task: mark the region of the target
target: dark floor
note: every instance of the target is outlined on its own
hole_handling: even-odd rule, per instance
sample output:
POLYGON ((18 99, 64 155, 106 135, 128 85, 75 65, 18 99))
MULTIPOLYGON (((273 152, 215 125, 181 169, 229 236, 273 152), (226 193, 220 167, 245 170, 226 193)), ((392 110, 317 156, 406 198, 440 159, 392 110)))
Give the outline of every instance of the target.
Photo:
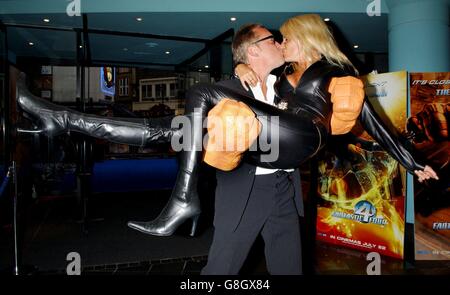
MULTIPOLYGON (((83 274, 103 275, 120 274, 131 275, 198 274, 206 262, 207 255, 213 232, 211 214, 207 204, 196 237, 187 236, 189 223, 181 227, 173 236, 167 237, 149 236, 128 228, 125 223, 129 220, 149 220, 156 217, 170 195, 166 190, 157 192, 125 194, 105 194, 92 196, 88 205, 90 219, 83 232, 82 224, 78 221, 79 208, 75 197, 54 198, 41 197, 32 201, 24 212, 23 225, 25 232, 21 241, 21 272, 27 274, 65 274, 68 263, 66 259, 67 253, 76 252, 80 254, 83 274)), ((368 263, 366 253, 317 242, 312 250, 306 249, 305 260, 305 272, 310 274, 327 275, 365 275, 368 263)), ((381 274, 425 274, 450 275, 450 261, 421 262, 409 263, 387 257, 382 257, 381 274)), ((12 225, 4 224, 0 233, 0 271, 7 273, 13 263, 12 225)), ((267 274, 264 260, 262 240, 258 240, 242 270, 242 274, 267 274)))

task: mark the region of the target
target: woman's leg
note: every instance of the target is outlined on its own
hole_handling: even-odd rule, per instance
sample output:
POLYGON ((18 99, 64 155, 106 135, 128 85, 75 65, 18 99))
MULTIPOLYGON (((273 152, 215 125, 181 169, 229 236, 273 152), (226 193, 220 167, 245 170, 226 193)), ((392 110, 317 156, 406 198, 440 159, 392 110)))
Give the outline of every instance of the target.
POLYGON ((54 104, 44 99, 35 96, 29 92, 26 86, 23 73, 17 83, 18 87, 17 92, 17 102, 20 108, 40 125, 41 129, 35 130, 18 130, 24 132, 42 132, 49 136, 54 136, 72 131, 78 132, 86 135, 118 143, 144 147, 153 144, 170 142, 172 136, 182 136, 179 130, 171 127, 171 122, 172 118, 153 118, 149 119, 141 118, 112 118, 81 113, 66 107, 54 104))
MULTIPOLYGON (((318 134, 322 128, 318 128, 309 117, 304 114, 300 117, 276 109, 251 97, 244 96, 231 89, 216 85, 199 85, 190 89, 186 95, 186 111, 191 121, 191 144, 189 150, 182 151, 180 166, 175 186, 168 202, 156 219, 146 222, 129 221, 128 225, 132 228, 147 234, 161 236, 169 236, 185 221, 192 219, 191 236, 195 233, 198 215, 200 214, 200 203, 197 191, 198 171, 202 157, 202 142, 205 129, 197 126, 192 122, 202 122, 207 117, 209 110, 224 98, 231 98, 244 102, 258 115, 265 126, 271 124, 271 116, 279 117, 280 126, 272 126, 279 135, 282 154, 272 163, 261 163, 259 157, 252 157, 255 163, 271 168, 291 168, 302 162, 314 154, 323 144, 318 134), (291 130, 289 124, 293 125, 291 130), (288 165, 283 167, 277 165, 288 165)), ((271 133, 265 134, 270 139, 271 133)))
POLYGON ((202 117, 201 113, 192 113, 189 117, 191 124, 191 134, 190 143, 186 150, 181 151, 178 174, 171 196, 168 202, 156 219, 147 222, 133 221, 128 222, 129 227, 150 235, 163 236, 171 236, 177 228, 187 220, 192 219, 192 226, 190 234, 192 236, 195 234, 198 218, 201 212, 200 203, 197 190, 198 178, 198 171, 202 158, 202 150, 198 148, 198 144, 202 142, 203 137, 202 126, 196 126, 195 122, 202 122, 202 117))
MULTIPOLYGON (((136 118, 109 118, 81 113, 59 105, 49 102, 30 93, 26 87, 24 74, 18 81, 17 102, 26 115, 37 121, 41 128, 40 130, 28 130, 30 132, 42 132, 49 136, 54 136, 72 131, 79 132, 86 135, 119 143, 144 147, 153 144, 170 142, 173 136, 182 137, 181 129, 171 127, 172 118, 154 118, 150 119, 136 118)), ((192 236, 194 234, 197 220, 201 210, 197 192, 198 163, 201 159, 201 149, 191 146, 181 152, 180 167, 170 201, 157 218, 151 222, 129 222, 128 225, 133 228, 149 234, 165 236, 171 235, 176 228, 187 219, 193 218, 192 236)), ((199 131, 190 133, 194 136, 191 141, 192 145, 202 139, 201 124, 199 131)), ((187 116, 190 122, 195 122, 193 111, 191 116, 187 116)), ((202 122, 201 117, 197 122, 202 122)), ((27 130, 20 130, 26 132, 27 130)))
MULTIPOLYGON (((300 132, 293 132, 297 135, 301 135, 302 139, 289 135, 280 137, 280 144, 297 150, 305 142, 309 146, 317 140, 317 130, 315 126, 303 118, 276 109, 251 97, 240 94, 233 90, 222 86, 201 85, 190 89, 187 94, 186 101, 186 114, 191 123, 191 145, 182 152, 179 172, 170 200, 156 219, 148 222, 128 222, 129 226, 148 234, 157 235, 171 235, 181 223, 189 219, 193 219, 192 235, 195 231, 197 218, 200 213, 200 204, 197 193, 198 171, 199 164, 202 159, 202 143, 204 132, 203 127, 195 128, 195 121, 202 123, 211 108, 224 98, 228 97, 244 102, 259 116, 278 116, 284 127, 279 129, 281 135, 286 134, 286 123, 296 121, 293 131, 301 127, 300 132), (295 144, 290 144, 289 141, 295 140, 295 144), (197 147, 200 140, 200 148, 197 147)), ((49 135, 55 135, 71 131, 76 131, 94 137, 131 145, 144 146, 154 143, 170 141, 173 136, 182 136, 180 129, 170 128, 170 120, 153 119, 149 121, 145 119, 136 119, 108 118, 80 113, 52 103, 34 96, 26 89, 24 79, 19 80, 18 103, 20 108, 43 125, 42 131, 49 135)), ((287 168, 285 167, 277 167, 278 162, 284 164, 295 160, 295 166, 300 159, 282 159, 280 161, 270 164, 269 168, 287 168)), ((289 155, 304 159, 306 153, 297 153, 284 153, 279 156, 289 155)), ((269 138, 271 134, 266 134, 269 138)))
MULTIPOLYGON (((186 115, 189 120, 190 138, 183 137, 183 142, 187 139, 189 143, 181 153, 178 173, 174 189, 168 202, 156 219, 147 222, 129 221, 128 226, 141 232, 152 235, 161 236, 171 236, 179 226, 186 221, 192 219, 191 237, 195 234, 198 218, 201 211, 197 188, 200 164, 202 160, 203 150, 203 136, 205 133, 203 126, 203 121, 207 116, 208 112, 221 98, 212 95, 205 90, 209 87, 192 87, 186 94, 186 104, 185 111, 186 115)), ((183 126, 185 131, 187 126, 183 126)))

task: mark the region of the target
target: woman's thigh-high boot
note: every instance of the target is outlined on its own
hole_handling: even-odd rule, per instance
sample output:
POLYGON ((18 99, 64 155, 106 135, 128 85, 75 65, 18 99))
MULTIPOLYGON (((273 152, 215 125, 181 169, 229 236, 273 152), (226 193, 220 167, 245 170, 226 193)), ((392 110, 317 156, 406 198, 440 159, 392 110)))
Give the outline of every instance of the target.
POLYGON ((21 74, 17 83, 17 102, 20 109, 38 125, 39 129, 31 130, 18 129, 19 132, 25 132, 42 133, 50 136, 54 136, 70 132, 77 132, 97 138, 107 140, 112 142, 144 147, 149 145, 161 143, 168 143, 174 135, 181 131, 177 128, 171 128, 172 117, 158 118, 128 118, 106 117, 87 114, 79 112, 63 106, 52 103, 39 97, 34 96, 26 87, 24 74, 21 74))
POLYGON ((190 123, 191 132, 185 128, 183 133, 183 143, 186 144, 181 152, 178 175, 170 199, 157 218, 151 221, 144 222, 134 221, 127 222, 129 227, 144 233, 157 236, 171 236, 179 226, 187 220, 192 219, 192 225, 190 235, 194 236, 201 211, 197 188, 199 167, 202 160, 202 142, 203 134, 202 121, 203 115, 196 113, 191 113, 188 118, 190 123))
MULTIPOLYGON (((41 133, 50 136, 55 136, 73 131, 97 138, 119 143, 145 147, 154 144, 171 142, 172 138, 183 138, 183 144, 188 138, 193 146, 184 149, 180 156, 180 168, 170 201, 162 211, 158 218, 150 222, 130 222, 129 226, 149 234, 160 235, 171 235, 176 228, 187 219, 192 218, 193 222, 192 235, 194 233, 200 211, 200 204, 197 193, 198 166, 202 156, 201 143, 203 134, 201 125, 202 119, 201 112, 199 120, 201 129, 196 132, 192 129, 192 136, 183 136, 182 131, 179 127, 171 128, 172 118, 153 118, 149 119, 137 118, 113 118, 91 115, 75 111, 69 108, 52 103, 44 99, 34 96, 27 88, 24 74, 22 74, 17 82, 17 101, 19 108, 40 128, 32 130, 19 129, 18 132, 26 132, 41 133)), ((193 104, 186 108, 187 113, 193 114, 193 104)), ((193 122, 194 115, 186 117, 193 122)))
POLYGON ((203 136, 205 133, 203 126, 203 121, 207 116, 208 111, 224 97, 223 95, 217 95, 207 86, 203 86, 199 85, 190 89, 186 94, 185 120, 188 120, 190 128, 183 127, 183 150, 181 153, 178 173, 175 186, 168 202, 156 219, 147 222, 129 221, 128 226, 147 234, 159 236, 171 236, 179 226, 186 221, 192 219, 192 226, 190 235, 193 236, 195 232, 201 210, 197 187, 199 174, 199 169, 203 154, 203 136))

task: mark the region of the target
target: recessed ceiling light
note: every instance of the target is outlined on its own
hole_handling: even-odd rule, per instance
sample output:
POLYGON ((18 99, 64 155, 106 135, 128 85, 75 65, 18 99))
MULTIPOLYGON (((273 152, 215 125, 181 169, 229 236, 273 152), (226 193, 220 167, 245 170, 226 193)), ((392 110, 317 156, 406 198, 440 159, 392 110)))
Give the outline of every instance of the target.
POLYGON ((208 68, 209 68, 209 65, 206 65, 203 67, 208 68))
POLYGON ((357 48, 359 48, 359 45, 354 45, 353 47, 356 49, 357 48))
POLYGON ((170 54, 170 51, 166 51, 165 54, 168 54, 166 55, 170 54))
POLYGON ((47 23, 51 22, 50 21, 48 18, 44 18, 43 21, 47 23))
POLYGON ((139 22, 143 20, 143 18, 139 17, 138 17, 135 19, 139 22))
POLYGON ((230 21, 234 21, 233 22, 237 20, 237 18, 236 17, 232 17, 231 16, 230 21))
POLYGON ((79 48, 83 48, 83 46, 81 45, 79 45, 79 48))
POLYGON ((147 47, 154 48, 158 46, 159 44, 155 42, 146 42, 145 44, 147 47))
POLYGON ((197 71, 201 72, 203 70, 200 69, 197 71))
POLYGON ((325 23, 326 22, 330 21, 330 18, 324 18, 325 23))
POLYGON ((32 42, 27 43, 31 46, 33 46, 35 44, 32 42))

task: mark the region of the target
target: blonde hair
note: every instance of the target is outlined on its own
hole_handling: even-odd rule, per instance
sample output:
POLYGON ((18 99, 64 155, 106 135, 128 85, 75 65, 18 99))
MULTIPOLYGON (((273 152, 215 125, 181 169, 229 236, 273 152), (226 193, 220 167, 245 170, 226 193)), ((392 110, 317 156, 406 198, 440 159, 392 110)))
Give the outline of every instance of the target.
POLYGON ((346 66, 353 68, 357 74, 357 70, 347 57, 340 51, 330 30, 320 16, 316 14, 306 14, 290 18, 282 24, 280 30, 284 37, 291 38, 301 43, 303 53, 308 63, 312 63, 318 53, 321 55, 330 63, 343 68, 346 66))

